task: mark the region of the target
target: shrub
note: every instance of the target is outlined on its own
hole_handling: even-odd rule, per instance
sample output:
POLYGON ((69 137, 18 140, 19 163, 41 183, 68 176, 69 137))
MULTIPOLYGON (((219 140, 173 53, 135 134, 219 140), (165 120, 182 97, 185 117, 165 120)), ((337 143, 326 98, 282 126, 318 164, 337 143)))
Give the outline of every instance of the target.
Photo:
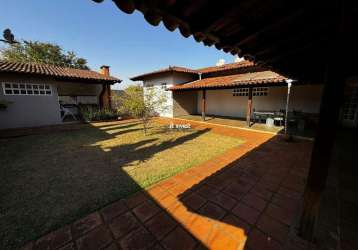
POLYGON ((80 110, 82 117, 85 121, 96 121, 113 120, 117 120, 120 115, 116 110, 106 109, 101 109, 95 106, 82 105, 81 107, 80 105, 80 110))

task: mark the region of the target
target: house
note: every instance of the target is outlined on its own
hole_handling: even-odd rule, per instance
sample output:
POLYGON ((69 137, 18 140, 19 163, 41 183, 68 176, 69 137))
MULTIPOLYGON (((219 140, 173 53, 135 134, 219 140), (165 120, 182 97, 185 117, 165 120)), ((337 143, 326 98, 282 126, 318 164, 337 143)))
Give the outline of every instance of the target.
MULTIPOLYGON (((233 117, 246 119, 247 117, 252 118, 255 113, 263 112, 284 111, 286 107, 288 88, 287 78, 264 67, 259 66, 248 60, 244 61, 216 66, 197 69, 190 69, 181 67, 171 66, 167 68, 133 77, 132 80, 137 81, 143 81, 144 90, 148 90, 148 88, 154 88, 157 93, 161 93, 167 95, 167 102, 168 108, 162 113, 158 112, 160 116, 171 117, 178 117, 196 114, 233 117)), ((290 96, 289 111, 293 111, 303 113, 312 117, 317 116, 319 112, 322 84, 305 84, 298 82, 294 82, 290 90, 290 96)))
POLYGON ((0 102, 6 105, 0 109, 0 129, 27 127, 32 127, 57 124, 61 124, 63 120, 61 116, 61 109, 63 112, 63 106, 75 107, 79 104, 97 105, 104 108, 110 108, 111 104, 110 85, 121 82, 120 79, 110 76, 109 66, 102 66, 100 73, 94 71, 69 68, 42 64, 24 63, 17 63, 4 61, 0 61, 0 102))

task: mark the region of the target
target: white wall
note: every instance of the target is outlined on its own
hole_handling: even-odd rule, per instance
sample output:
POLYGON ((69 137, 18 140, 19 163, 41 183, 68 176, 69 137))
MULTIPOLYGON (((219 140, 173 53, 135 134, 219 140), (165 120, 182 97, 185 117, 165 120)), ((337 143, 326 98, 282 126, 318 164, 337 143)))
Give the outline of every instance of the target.
POLYGON ((193 80, 194 76, 190 74, 182 73, 173 73, 169 72, 167 73, 163 73, 158 76, 150 77, 146 78, 143 82, 144 93, 148 92, 148 86, 153 85, 154 91, 159 95, 166 95, 166 103, 164 104, 165 108, 159 108, 157 111, 159 116, 166 117, 174 117, 173 110, 173 106, 174 104, 172 91, 169 90, 165 91, 162 87, 162 83, 166 83, 167 89, 175 85, 185 83, 193 80))
POLYGON ((57 124, 61 124, 60 109, 58 99, 57 87, 55 82, 41 77, 35 78, 30 76, 26 77, 7 75, 3 74, 0 78, 0 100, 11 102, 5 110, 0 110, 0 129, 41 126, 57 124), (45 96, 25 95, 4 95, 2 87, 2 82, 7 83, 11 82, 14 83, 19 83, 46 84, 50 84, 52 91, 52 95, 45 96))
MULTIPOLYGON (((246 117, 247 101, 248 97, 244 96, 232 96, 232 89, 224 89, 222 90, 206 90, 206 113, 208 114, 226 116, 240 117, 242 118, 246 117)), ((310 113, 319 113, 320 98, 322 89, 322 85, 306 85, 304 86, 293 86, 291 89, 289 111, 295 110, 310 113)), ((287 87, 270 87, 267 96, 253 96, 253 109, 258 110, 277 110, 285 109, 287 93, 287 87)), ((201 91, 199 91, 198 102, 198 112, 201 113, 201 91)))

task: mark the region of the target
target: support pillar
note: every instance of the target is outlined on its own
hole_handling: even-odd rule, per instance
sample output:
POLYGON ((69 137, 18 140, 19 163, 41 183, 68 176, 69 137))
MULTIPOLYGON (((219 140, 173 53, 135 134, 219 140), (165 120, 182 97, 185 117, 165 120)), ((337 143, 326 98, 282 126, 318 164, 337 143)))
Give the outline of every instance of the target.
POLYGON ((252 89, 253 91, 252 87, 249 87, 248 100, 247 104, 246 121, 248 127, 252 126, 251 125, 251 121, 252 107, 252 89))
POLYGON ((327 181, 328 171, 335 142, 336 132, 337 134, 340 107, 344 96, 345 81, 347 74, 347 68, 351 66, 346 63, 351 61, 347 57, 351 56, 347 48, 347 30, 345 30, 344 1, 336 1, 334 6, 337 10, 332 18, 337 18, 336 26, 332 26, 332 36, 327 47, 327 52, 334 50, 336 48, 342 48, 339 52, 333 54, 333 58, 329 56, 325 71, 325 77, 320 109, 318 125, 311 157, 310 167, 304 194, 302 213, 300 221, 299 231, 299 235, 306 240, 313 241, 316 223, 318 215, 321 197, 327 181))
POLYGON ((307 240, 312 241, 314 237, 314 232, 319 210, 320 200, 325 187, 328 174, 328 170, 331 162, 331 157, 334 146, 336 134, 338 128, 339 112, 344 93, 344 88, 345 82, 344 75, 339 72, 339 68, 342 66, 336 65, 337 67, 332 66, 327 69, 326 78, 322 95, 319 119, 316 135, 311 158, 310 168, 304 194, 303 207, 300 223, 299 232, 301 237, 307 240))
POLYGON ((202 90, 202 94, 201 107, 202 116, 202 120, 205 121, 206 113, 206 90, 204 90, 206 89, 202 90))

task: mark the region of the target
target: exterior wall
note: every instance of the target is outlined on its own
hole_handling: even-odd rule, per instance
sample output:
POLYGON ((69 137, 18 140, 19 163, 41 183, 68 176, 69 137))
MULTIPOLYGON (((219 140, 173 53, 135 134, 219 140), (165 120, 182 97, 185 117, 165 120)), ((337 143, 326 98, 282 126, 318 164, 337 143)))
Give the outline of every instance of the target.
POLYGON ((184 91, 182 92, 173 92, 173 98, 174 102, 173 111, 173 115, 174 117, 178 117, 193 114, 197 114, 197 102, 198 92, 196 91, 184 91))
POLYGON ((58 99, 57 87, 55 82, 44 78, 22 77, 17 76, 15 77, 10 75, 2 74, 0 77, 0 82, 26 83, 43 84, 50 84, 52 91, 52 96, 38 96, 4 95, 2 84, 0 84, 0 100, 11 102, 5 110, 0 110, 0 129, 26 127, 32 127, 56 124, 61 123, 60 110, 58 99))
POLYGON ((164 104, 165 108, 160 108, 157 112, 159 116, 166 117, 173 117, 174 115, 173 107, 174 107, 173 95, 172 91, 165 90, 162 86, 163 83, 166 83, 167 88, 171 87, 176 84, 180 84, 188 82, 194 80, 192 74, 178 73, 173 73, 167 72, 169 73, 164 73, 159 76, 150 77, 146 78, 143 82, 144 93, 147 93, 149 85, 154 87, 152 87, 157 95, 166 95, 166 103, 164 104))
MULTIPOLYGON (((67 97, 72 97, 77 96, 75 103, 84 103, 88 101, 92 103, 94 100, 97 105, 102 88, 101 84, 82 83, 74 82, 60 82, 46 77, 32 76, 25 76, 1 73, 0 78, 0 100, 11 102, 5 110, 0 109, 0 129, 43 126, 48 125, 61 124, 62 122, 60 112, 59 99, 59 95, 67 97), (50 96, 13 95, 4 95, 4 91, 2 85, 4 82, 43 84, 50 84, 52 91, 52 95, 50 96)), ((67 103, 73 103, 73 99, 69 99, 67 103)))
MULTIPOLYGON (((222 90, 206 90, 206 113, 209 115, 213 115, 228 116, 244 118, 246 117, 247 102, 247 96, 232 96, 232 89, 224 89, 222 90)), ((322 85, 308 85, 302 86, 293 86, 291 89, 289 112, 294 110, 309 113, 319 113, 320 101, 322 85)), ((285 109, 287 93, 287 87, 270 87, 269 92, 267 96, 253 96, 253 109, 264 111, 280 110, 285 109)), ((201 100, 202 92, 199 90, 197 106, 198 113, 201 113, 201 100)))

